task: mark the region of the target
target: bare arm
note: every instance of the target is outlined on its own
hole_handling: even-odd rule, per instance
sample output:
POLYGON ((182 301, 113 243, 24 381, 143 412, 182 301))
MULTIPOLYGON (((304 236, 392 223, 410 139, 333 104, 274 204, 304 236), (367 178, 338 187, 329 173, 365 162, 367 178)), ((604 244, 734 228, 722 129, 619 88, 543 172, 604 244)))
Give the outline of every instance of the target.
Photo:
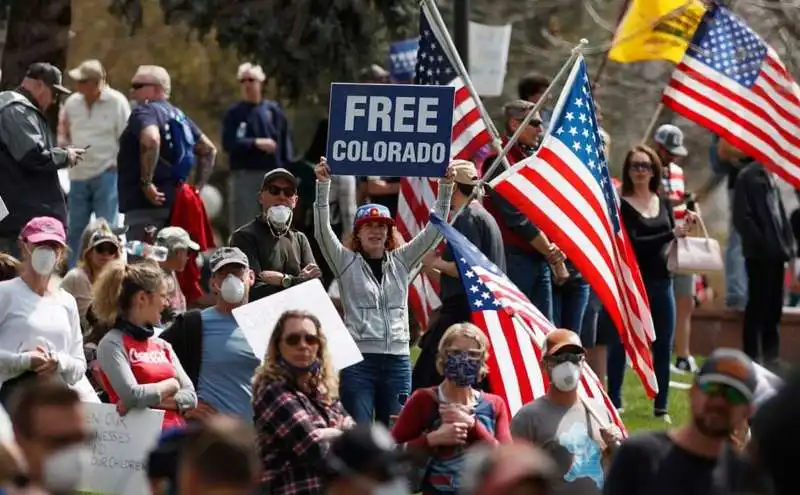
POLYGON ((370 178, 367 184, 367 195, 371 197, 399 194, 400 188, 400 183, 390 183, 382 179, 376 178, 370 178))
POLYGON ((195 186, 199 191, 208 183, 214 168, 217 149, 211 141, 205 134, 201 134, 200 138, 195 147, 195 153, 197 157, 197 168, 195 178, 195 186))
POLYGON ((61 147, 65 147, 71 144, 70 127, 69 120, 66 111, 66 103, 61 109, 59 113, 59 117, 57 131, 57 145, 61 147))
POLYGON ((141 169, 141 180, 147 182, 152 182, 159 159, 160 147, 160 133, 158 127, 154 125, 150 125, 141 130, 139 142, 140 140, 141 159, 140 163, 141 169))

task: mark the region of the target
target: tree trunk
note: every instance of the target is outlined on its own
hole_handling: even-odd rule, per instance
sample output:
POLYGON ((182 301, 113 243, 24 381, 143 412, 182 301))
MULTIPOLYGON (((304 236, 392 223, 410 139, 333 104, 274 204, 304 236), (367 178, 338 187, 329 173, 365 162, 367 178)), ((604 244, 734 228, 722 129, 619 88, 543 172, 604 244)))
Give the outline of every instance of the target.
MULTIPOLYGON (((0 82, 0 89, 4 90, 16 87, 23 78, 29 65, 35 62, 48 62, 64 70, 67 60, 67 52, 71 19, 71 0, 12 0, 6 42, 2 57, 2 78, 0 82)), ((56 129, 58 108, 56 104, 47 111, 52 130, 56 129)))

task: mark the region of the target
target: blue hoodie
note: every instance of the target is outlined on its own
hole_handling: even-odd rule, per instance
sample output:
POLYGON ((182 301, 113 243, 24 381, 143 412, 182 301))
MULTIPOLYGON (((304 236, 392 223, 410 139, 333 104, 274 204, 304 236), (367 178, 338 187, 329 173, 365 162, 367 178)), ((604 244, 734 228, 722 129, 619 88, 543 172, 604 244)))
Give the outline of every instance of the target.
POLYGON ((257 170, 265 172, 276 168, 287 167, 292 161, 292 143, 286 118, 279 104, 273 101, 264 100, 259 104, 243 101, 235 104, 228 109, 224 117, 222 131, 223 148, 229 155, 229 165, 231 170, 257 170), (275 154, 264 152, 256 147, 255 142, 257 138, 271 138, 278 144, 275 154))

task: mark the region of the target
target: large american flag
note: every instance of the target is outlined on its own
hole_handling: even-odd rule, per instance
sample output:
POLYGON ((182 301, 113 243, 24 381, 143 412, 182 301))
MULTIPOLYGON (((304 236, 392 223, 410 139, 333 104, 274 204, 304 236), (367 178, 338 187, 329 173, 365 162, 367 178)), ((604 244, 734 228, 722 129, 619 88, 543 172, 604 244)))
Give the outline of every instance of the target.
POLYGON ((641 378, 647 395, 653 398, 658 391, 650 349, 654 334, 650 309, 636 258, 622 224, 617 197, 606 163, 595 115, 589 79, 583 57, 578 57, 554 111, 549 131, 535 155, 521 162, 492 181, 491 187, 519 209, 553 241, 560 247, 596 292, 618 330, 633 368, 641 378))
POLYGON ((800 188, 800 89, 774 50, 739 18, 726 8, 713 5, 705 15, 682 61, 676 68, 662 98, 664 105, 702 126, 716 133, 749 156, 763 163, 796 188, 800 188))
MULTIPOLYGON (((435 214, 431 214, 431 222, 439 229, 452 251, 469 302, 472 322, 486 334, 490 342, 491 350, 488 363, 490 371, 488 379, 492 391, 504 398, 511 415, 515 414, 523 405, 544 395, 549 385, 546 375, 541 368, 542 347, 546 335, 555 328, 499 268, 495 265, 469 240, 435 214)), ((584 366, 579 392, 580 396, 598 416, 615 424, 624 432, 624 426, 615 408, 603 390, 602 384, 589 366, 584 366)))
MULTIPOLYGON (((490 142, 490 135, 480 115, 478 107, 444 48, 442 26, 437 25, 427 6, 423 4, 420 15, 420 36, 416 67, 416 84, 425 85, 451 86, 455 88, 455 94, 451 151, 452 158, 471 159, 481 147, 490 142)), ((401 182, 397 215, 397 227, 407 241, 423 229, 428 220, 429 213, 434 204, 437 192, 436 182, 425 178, 403 178, 401 182)), ((427 314, 438 305, 438 287, 422 273, 413 283, 409 291, 411 306, 423 325, 428 325, 427 314)))

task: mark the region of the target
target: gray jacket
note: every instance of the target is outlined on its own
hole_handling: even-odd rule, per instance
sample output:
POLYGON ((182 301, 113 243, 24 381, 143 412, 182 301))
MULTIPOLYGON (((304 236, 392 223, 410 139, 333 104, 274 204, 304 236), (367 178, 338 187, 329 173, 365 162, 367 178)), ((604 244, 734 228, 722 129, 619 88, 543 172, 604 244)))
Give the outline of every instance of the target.
MULTIPOLYGON (((330 182, 318 182, 316 186, 316 200, 314 205, 315 237, 325 258, 339 282, 346 325, 362 353, 408 355, 410 338, 407 303, 411 272, 433 246, 439 231, 429 223, 417 236, 399 248, 387 252, 382 265, 383 279, 377 281, 369 266, 360 253, 354 253, 343 246, 332 230, 329 219, 329 202, 330 182)), ((443 218, 448 216, 453 185, 442 183, 439 187, 439 196, 436 201, 435 212, 443 218)))
POLYGON ((0 195, 7 206, 10 213, 0 224, 0 237, 17 236, 21 228, 33 217, 46 216, 57 218, 66 224, 66 208, 65 201, 58 177, 58 170, 67 166, 67 149, 55 147, 53 134, 49 127, 44 115, 32 101, 18 90, 0 92, 0 195))

